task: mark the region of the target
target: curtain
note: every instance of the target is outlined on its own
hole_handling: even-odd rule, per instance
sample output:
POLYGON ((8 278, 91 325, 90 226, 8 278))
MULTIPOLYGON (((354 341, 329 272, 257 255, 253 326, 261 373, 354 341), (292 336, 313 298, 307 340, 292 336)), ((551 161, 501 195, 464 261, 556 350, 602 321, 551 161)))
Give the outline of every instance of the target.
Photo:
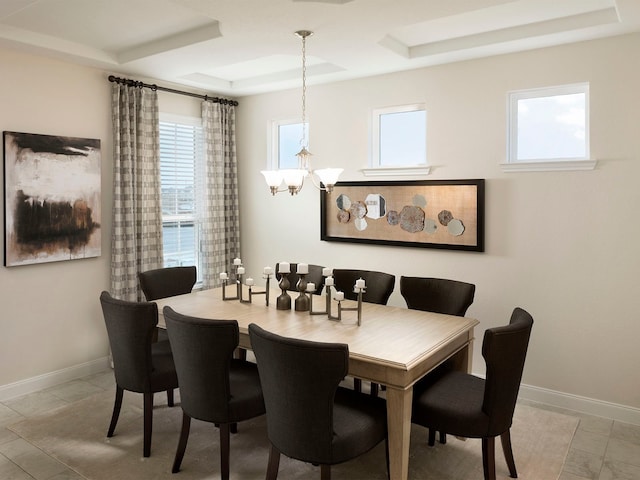
POLYGON ((163 267, 162 224, 160 186, 159 116, 157 91, 148 89, 121 85, 114 83, 112 87, 112 113, 114 144, 113 214, 111 274, 111 292, 114 297, 130 301, 139 301, 143 299, 138 280, 138 272, 163 267))
POLYGON ((235 135, 235 106, 203 101, 202 106, 203 134, 205 146, 205 151, 202 174, 198 176, 200 183, 198 199, 200 203, 198 210, 201 215, 201 265, 203 288, 211 288, 220 284, 219 273, 229 270, 233 258, 239 257, 240 249, 238 186, 235 135))

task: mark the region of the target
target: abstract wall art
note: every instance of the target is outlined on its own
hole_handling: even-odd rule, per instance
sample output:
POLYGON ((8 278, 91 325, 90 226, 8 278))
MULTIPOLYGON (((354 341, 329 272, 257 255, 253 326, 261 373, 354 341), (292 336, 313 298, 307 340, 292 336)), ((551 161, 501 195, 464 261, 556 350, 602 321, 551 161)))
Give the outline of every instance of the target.
POLYGON ((5 234, 4 265, 9 267, 24 265, 96 257, 101 255, 101 163, 100 140, 4 131, 3 135, 4 147, 4 218, 5 234))
POLYGON ((338 182, 331 193, 321 191, 321 240, 331 241, 474 251, 484 252, 484 179, 466 180, 444 180, 369 182, 338 182))

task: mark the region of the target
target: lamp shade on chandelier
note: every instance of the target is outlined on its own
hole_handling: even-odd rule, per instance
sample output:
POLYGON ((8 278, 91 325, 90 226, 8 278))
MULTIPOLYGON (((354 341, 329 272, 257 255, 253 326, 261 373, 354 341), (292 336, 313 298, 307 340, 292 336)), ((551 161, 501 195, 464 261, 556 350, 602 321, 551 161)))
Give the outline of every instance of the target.
POLYGON ((330 193, 337 182, 339 177, 343 170, 342 168, 328 168, 313 170, 311 168, 311 158, 312 154, 306 148, 305 124, 306 110, 306 38, 314 33, 307 30, 301 30, 294 33, 302 39, 302 130, 301 149, 296 155, 298 158, 298 169, 292 169, 266 170, 261 171, 270 190, 273 196, 279 192, 287 191, 292 195, 296 195, 302 188, 305 180, 308 176, 314 185, 319 189, 323 189, 330 193), (315 177, 319 179, 324 188, 316 182, 315 177), (287 189, 280 189, 283 182, 287 189))

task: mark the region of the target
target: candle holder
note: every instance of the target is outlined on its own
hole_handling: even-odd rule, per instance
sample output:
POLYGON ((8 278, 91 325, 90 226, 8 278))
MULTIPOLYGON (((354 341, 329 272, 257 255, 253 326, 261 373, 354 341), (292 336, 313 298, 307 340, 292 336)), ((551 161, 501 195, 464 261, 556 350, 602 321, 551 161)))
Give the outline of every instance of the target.
POLYGON ((299 279, 296 286, 299 293, 298 297, 295 300, 295 311, 310 311, 310 304, 311 300, 306 292, 307 282, 306 278, 306 274, 298 273, 299 279))
POLYGON ((291 298, 287 292, 290 287, 290 283, 288 279, 288 274, 284 273, 281 273, 281 277, 279 283, 279 287, 283 293, 277 297, 276 306, 277 310, 291 310, 291 298))
POLYGON ((251 284, 248 289, 249 297, 247 301, 242 298, 242 288, 241 293, 240 301, 244 303, 252 303, 252 297, 256 295, 265 295, 266 306, 269 306, 269 298, 270 282, 270 278, 271 274, 263 274, 263 276, 266 280, 266 286, 264 291, 254 291, 251 284))
POLYGON ((331 320, 330 312, 331 314, 331 285, 325 285, 325 291, 326 305, 324 311, 313 311, 313 297, 310 298, 310 306, 309 311, 310 315, 328 315, 331 320))
POLYGON ((340 300, 338 300, 338 316, 333 316, 330 310, 328 315, 330 320, 341 321, 342 319, 342 311, 357 311, 357 325, 361 327, 362 313, 362 296, 365 290, 365 287, 354 287, 354 292, 357 292, 357 307, 343 307, 340 300))
POLYGON ((237 272, 239 265, 234 264, 233 266, 236 270, 235 275, 234 273, 236 288, 236 296, 228 296, 226 290, 227 285, 228 287, 228 278, 223 278, 222 289, 222 296, 223 300, 239 300, 241 297, 241 285, 240 287, 241 276, 237 272))

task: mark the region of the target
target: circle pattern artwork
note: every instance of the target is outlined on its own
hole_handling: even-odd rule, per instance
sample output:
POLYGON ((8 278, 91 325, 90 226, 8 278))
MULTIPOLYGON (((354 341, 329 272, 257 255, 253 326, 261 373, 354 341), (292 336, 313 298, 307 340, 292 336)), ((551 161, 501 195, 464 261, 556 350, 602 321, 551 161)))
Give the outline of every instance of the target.
POLYGON ((403 230, 412 233, 420 232, 424 229, 425 213, 422 208, 415 206, 405 206, 400 213, 400 225, 403 230))
POLYGON ((389 210, 387 214, 387 220, 388 224, 393 226, 398 225, 398 224, 400 220, 400 214, 395 210, 389 210))
POLYGON ((454 218, 452 213, 450 211, 446 210, 442 210, 438 215, 438 219, 440 223, 444 226, 447 226, 450 221, 454 218))

